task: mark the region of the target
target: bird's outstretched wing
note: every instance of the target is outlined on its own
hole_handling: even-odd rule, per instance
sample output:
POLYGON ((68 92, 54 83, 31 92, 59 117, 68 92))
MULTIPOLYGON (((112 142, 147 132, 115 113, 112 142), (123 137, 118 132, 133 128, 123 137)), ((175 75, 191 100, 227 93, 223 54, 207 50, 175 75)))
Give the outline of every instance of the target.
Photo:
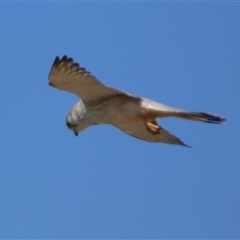
POLYGON ((57 56, 53 64, 49 74, 49 85, 57 88, 61 90, 67 91, 77 95, 85 102, 99 100, 100 98, 107 97, 119 94, 128 94, 118 89, 111 88, 103 84, 95 77, 89 72, 85 70, 85 68, 80 67, 78 63, 74 63, 73 59, 66 56, 63 56, 61 59, 57 56))
POLYGON ((132 136, 146 141, 153 142, 160 142, 185 146, 190 147, 184 143, 178 138, 167 131, 161 127, 155 122, 150 122, 138 121, 136 122, 129 122, 117 124, 113 125, 128 134, 132 136))

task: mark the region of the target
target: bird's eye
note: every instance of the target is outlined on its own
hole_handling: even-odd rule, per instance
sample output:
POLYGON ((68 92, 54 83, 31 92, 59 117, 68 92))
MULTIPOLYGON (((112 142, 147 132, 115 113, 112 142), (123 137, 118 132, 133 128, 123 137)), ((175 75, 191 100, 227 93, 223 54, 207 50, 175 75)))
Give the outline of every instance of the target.
POLYGON ((77 127, 77 125, 76 124, 72 124, 67 121, 66 122, 67 127, 71 129, 75 127, 77 127))

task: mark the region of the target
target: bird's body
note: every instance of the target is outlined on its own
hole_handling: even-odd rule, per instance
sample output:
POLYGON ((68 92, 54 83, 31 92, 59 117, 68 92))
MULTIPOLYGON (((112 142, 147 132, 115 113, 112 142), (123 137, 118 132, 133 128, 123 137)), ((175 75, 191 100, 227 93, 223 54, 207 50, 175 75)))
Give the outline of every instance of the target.
POLYGON ((174 136, 158 125, 157 118, 162 117, 176 117, 193 120, 215 123, 221 123, 225 121, 224 118, 207 113, 197 112, 190 112, 170 107, 154 101, 127 93, 120 90, 108 87, 103 84, 83 68, 80 68, 79 64, 74 63, 72 59, 65 56, 61 60, 58 56, 54 62, 49 75, 49 85, 75 94, 82 98, 82 100, 76 103, 69 112, 66 118, 67 126, 74 131, 76 135, 81 131, 90 126, 102 124, 111 124, 123 131, 135 137, 152 142, 163 142, 173 144, 186 145, 178 138, 174 136))
POLYGON ((90 122, 94 124, 109 124, 125 122, 125 121, 130 122, 138 120, 142 117, 141 108, 139 105, 139 100, 140 99, 121 94, 120 94, 113 97, 109 97, 98 102, 94 102, 86 104, 85 105, 88 111, 87 117, 88 117, 90 122))

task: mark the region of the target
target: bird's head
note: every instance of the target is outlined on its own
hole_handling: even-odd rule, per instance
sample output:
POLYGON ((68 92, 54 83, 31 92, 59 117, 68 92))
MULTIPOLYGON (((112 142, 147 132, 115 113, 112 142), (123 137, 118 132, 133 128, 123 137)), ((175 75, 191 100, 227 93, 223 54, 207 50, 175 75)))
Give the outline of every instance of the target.
POLYGON ((78 136, 78 133, 83 130, 89 126, 91 125, 89 123, 86 119, 86 110, 85 106, 82 101, 80 101, 71 108, 67 115, 66 119, 66 123, 67 127, 73 131, 76 136, 78 136))

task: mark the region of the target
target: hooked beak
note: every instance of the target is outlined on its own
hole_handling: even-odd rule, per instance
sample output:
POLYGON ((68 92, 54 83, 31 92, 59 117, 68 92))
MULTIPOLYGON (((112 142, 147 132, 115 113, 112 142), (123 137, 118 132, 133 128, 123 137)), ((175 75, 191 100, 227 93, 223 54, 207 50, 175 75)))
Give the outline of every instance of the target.
POLYGON ((76 132, 74 132, 75 136, 78 136, 78 133, 76 132))

